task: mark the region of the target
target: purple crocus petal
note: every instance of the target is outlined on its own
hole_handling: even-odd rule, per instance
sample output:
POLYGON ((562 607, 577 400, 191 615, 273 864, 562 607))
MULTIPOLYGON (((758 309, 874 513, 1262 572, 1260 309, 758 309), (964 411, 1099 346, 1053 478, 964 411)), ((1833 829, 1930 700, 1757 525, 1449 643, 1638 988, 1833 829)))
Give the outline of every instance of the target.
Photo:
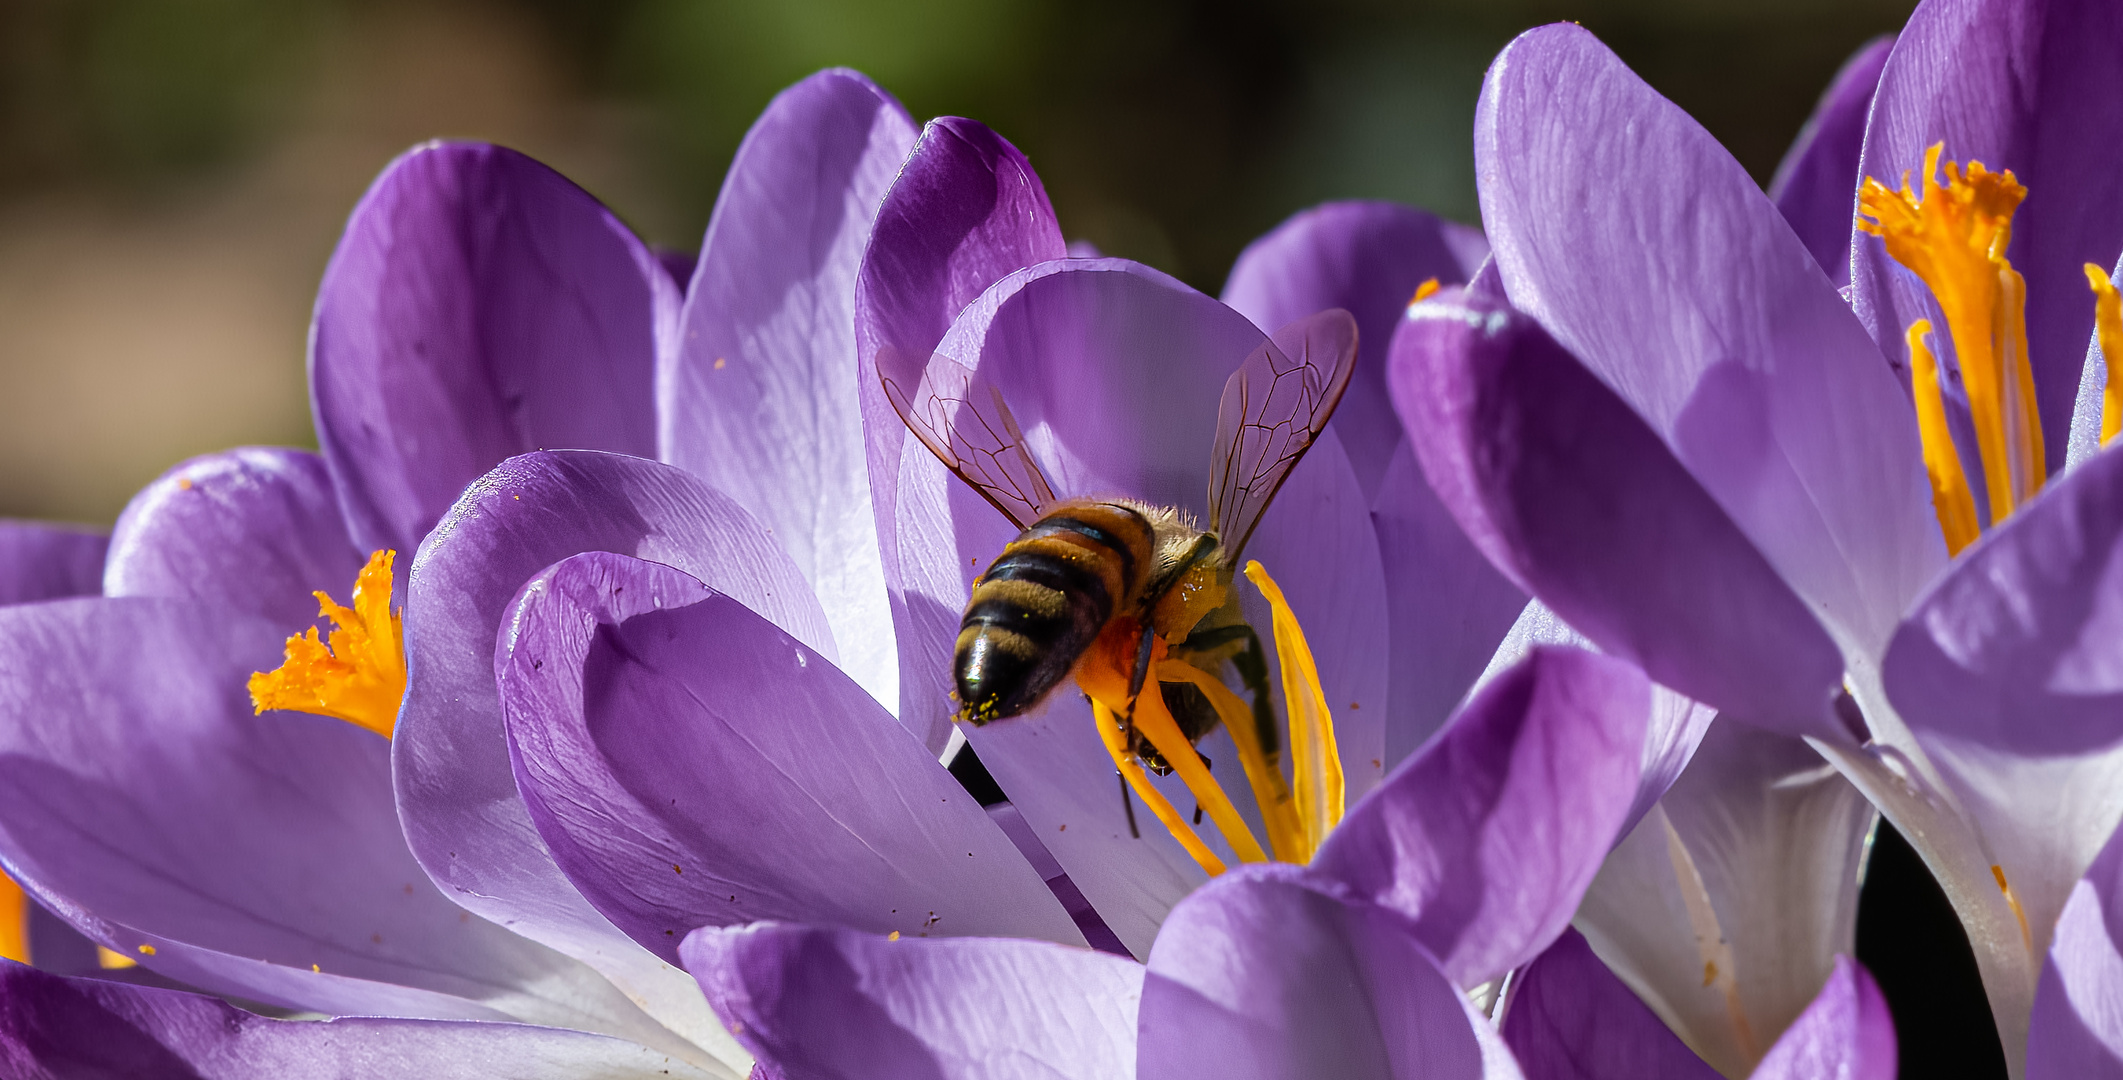
POLYGON ((1471 542, 1426 480, 1410 445, 1397 445, 1371 509, 1385 578, 1390 650, 1387 657, 1389 715, 1385 735, 1383 768, 1390 772, 1442 725, 1465 696, 1527 604, 1526 592, 1499 572, 1471 542))
POLYGON ((0 519, 0 605, 100 593, 105 558, 110 536, 88 530, 37 522, 0 519))
POLYGON ((851 930, 764 922, 752 925, 696 930, 685 938, 680 954, 715 1008, 763 1064, 783 1076, 837 1080, 888 1077, 898 1080, 984 1080, 1025 1077, 1059 1080, 1112 1080, 1134 1074, 1137 1010, 1144 977, 1143 966, 1123 958, 1042 942, 988 939, 924 940, 905 935, 895 940, 851 930))
POLYGON ((1492 256, 1491 247, 1484 233, 1478 228, 1447 220, 1442 222, 1441 231, 1447 246, 1454 252, 1462 278, 1471 281, 1482 267, 1490 261, 1492 256))
POLYGON ((1456 984, 1471 988, 1534 958, 1563 930, 1623 825, 1637 790, 1639 761, 1651 700, 1650 685, 1633 665, 1582 650, 1544 647, 1482 689, 1461 713, 1370 797, 1353 807, 1316 854, 1312 869, 1412 921, 1414 937, 1456 984))
MULTIPOLYGON (((1277 581, 1306 635, 1333 718, 1348 802, 1353 803, 1381 783, 1389 766, 1386 744, 1389 728, 1415 725, 1389 693, 1392 657, 1405 643, 1391 637, 1384 569, 1377 533, 1359 486, 1335 431, 1324 432, 1276 495, 1274 503, 1249 542, 1243 558, 1261 562, 1277 581)), ((1272 673, 1280 671, 1280 654, 1273 641, 1271 608, 1250 583, 1240 584, 1241 607, 1249 623, 1260 631, 1272 673)), ((1235 747, 1226 756, 1212 758, 1220 782, 1233 791, 1248 788, 1235 747)))
POLYGON ((433 886, 407 850, 392 799, 388 742, 343 721, 295 713, 254 715, 244 686, 247 674, 276 664, 284 628, 241 614, 180 600, 99 597, 0 609, 0 729, 0 860, 39 900, 94 938, 190 985, 274 1004, 329 1012, 534 1020, 680 1045, 592 972, 484 920, 471 919, 433 886))
POLYGON ((673 284, 682 294, 686 292, 694 277, 699 259, 697 253, 658 245, 651 245, 652 254, 673 284))
POLYGON ((1500 1031, 1528 1080, 1636 1080, 1645 1076, 1669 1080, 1718 1080, 1720 1074, 1689 1049, 1596 955, 1578 931, 1567 929, 1559 939, 1513 979, 1500 1031))
POLYGON ((1782 160, 1766 192, 1825 273, 1839 288, 1848 283, 1859 165, 1873 94, 1895 39, 1885 35, 1866 44, 1848 58, 1823 93, 1807 123, 1782 160))
MULTIPOLYGON (((1876 656, 1909 601, 1945 562, 1945 550, 1924 475, 1913 411, 1887 363, 1783 217, 1738 163, 1698 124, 1644 83, 1591 34, 1575 24, 1556 24, 1521 34, 1492 64, 1477 110, 1476 151, 1483 215, 1508 294, 1644 418, 1847 649, 1876 656)), ((1672 685, 1729 710, 1728 703, 1672 685)), ((1582 630, 1593 628, 1558 606, 1582 630)))
POLYGON ((105 595, 189 598, 259 616, 292 634, 318 619, 315 591, 325 591, 343 603, 366 559, 348 536, 325 461, 317 455, 289 448, 249 447, 195 458, 176 466, 136 494, 118 519, 102 581, 105 595))
POLYGON ((1267 332, 1328 308, 1348 309, 1358 320, 1360 353, 1354 376, 1333 420, 1367 498, 1375 497, 1402 433, 1385 387, 1385 353, 1401 314, 1419 284, 1432 277, 1446 284, 1463 284, 1466 276, 1441 220, 1421 210, 1385 201, 1332 202, 1301 212, 1250 244, 1239 256, 1224 286, 1222 300, 1267 332))
POLYGON ((1814 1000, 1775 1044, 1752 1075, 1752 1080, 1814 1080, 1825 1076, 1842 1080, 1895 1080, 1898 1055, 1893 1023, 1884 996, 1861 964, 1847 956, 1839 956, 1831 975, 1814 1000))
POLYGON ((1394 912, 1309 887, 1300 868, 1275 864, 1240 868, 1199 889, 1175 908, 1151 954, 1142 988, 1136 1074, 1143 1079, 1331 1077, 1349 1080, 1438 1080, 1518 1077, 1519 1072, 1495 1031, 1440 970, 1394 912))
POLYGON ((771 919, 818 922, 880 933, 1022 936, 1083 944, 1073 922, 1016 848, 950 774, 872 698, 832 665, 744 606, 668 566, 596 551, 564 560, 523 587, 497 646, 496 673, 517 784, 555 861, 596 909, 645 948, 677 964, 679 939, 693 928, 771 919))
MULTIPOLYGON (((2052 469, 2062 468, 2083 346, 2094 325, 2082 264, 2110 265, 2123 245, 2123 204, 2111 196, 2115 172, 2106 155, 2088 149, 2115 145, 2123 136, 2123 11, 2103 0, 1931 0, 1914 11, 1882 73, 1862 160, 1862 174, 1895 186, 1905 172, 1920 172, 1926 148, 1943 140, 1948 160, 1980 160, 1992 169, 2011 169, 2030 193, 2013 218, 2009 258, 2026 279, 2026 331, 2045 443, 2052 469)), ((1888 356, 1901 360, 1903 329, 1923 314, 1928 291, 1888 256, 1881 241, 1865 236, 1853 248, 1852 303, 1888 356)))
POLYGON ((1963 554, 1913 608, 1885 656, 1882 678, 1894 707, 1948 783, 2019 901, 2037 957, 2070 890, 2123 817, 2123 632, 2123 456, 2110 450, 2068 473, 1963 554))
MULTIPOLYGON (((861 411, 872 497, 883 565, 896 620, 904 618, 896 508, 903 449, 910 443, 904 425, 882 392, 879 363, 918 365, 934 350, 961 311, 991 285, 1017 269, 1068 256, 1068 248, 1041 182, 1024 155, 999 135, 975 121, 945 116, 929 123, 882 201, 857 278, 854 320, 861 411)), ((931 714, 908 706, 919 689, 906 683, 910 666, 902 637, 902 720, 938 754, 949 742, 949 728, 909 718, 931 714)))
POLYGON ((778 95, 755 124, 733 163, 704 240, 701 264, 683 314, 680 345, 658 370, 658 438, 663 460, 692 471, 731 497, 774 533, 818 594, 841 651, 842 668, 889 707, 898 707, 898 670, 870 490, 859 401, 853 315, 857 271, 879 202, 913 145, 917 129, 897 102, 858 73, 840 68, 813 75, 778 95))
POLYGON ((2054 1080, 2123 1077, 2123 987, 2123 879, 2123 841, 2113 836, 2072 891, 2058 921, 2036 993, 2028 1036, 2026 1074, 2031 1080, 2054 1080))
MULTIPOLYGON (((1219 398, 1230 372, 1268 342, 1246 317, 1150 268, 1122 260, 1057 260, 1011 274, 967 309, 937 350, 975 371, 974 394, 1001 393, 1058 496, 1116 495, 1179 508, 1203 520, 1219 398)), ((1382 775, 1387 685, 1383 574, 1364 498, 1331 430, 1315 446, 1282 487, 1247 552, 1276 576, 1306 632, 1332 708, 1352 793, 1361 794, 1382 775)), ((1035 713, 967 731, 983 762, 1119 938, 1142 955, 1168 907, 1203 878, 1194 861, 1154 824, 1131 837, 1113 768, 1079 695, 1062 690, 1035 713)), ((1018 530, 911 439, 904 447, 896 511, 906 620, 902 627, 903 721, 916 731, 947 729, 951 712, 951 648, 973 579, 1018 530)), ((1221 734, 1201 744, 1223 784, 1246 789, 1238 758, 1221 734)), ((1268 615, 1248 584, 1238 586, 1250 620, 1266 628, 1268 615)))
POLYGON ((486 144, 435 144, 419 147, 391 163, 357 206, 321 283, 311 335, 311 386, 316 427, 358 547, 412 550, 469 483, 505 458, 541 447, 607 449, 645 456, 655 453, 653 386, 659 321, 675 318, 679 292, 645 246, 593 198, 544 165, 515 152, 486 144))
MULTIPOLYGON (((1633 830, 1686 768, 1716 715, 1714 710, 1662 686, 1653 685, 1650 713, 1645 734, 1636 794, 1621 831, 1633 830)), ((1500 643, 1475 685, 1478 690, 1514 667, 1539 646, 1570 646, 1597 651, 1596 647, 1536 599, 1525 606, 1500 643)))
POLYGON ((1790 733, 1849 739, 1829 709, 1842 677, 1842 658, 1807 606, 1644 421, 1535 323, 1498 300, 1452 291, 1411 308, 1395 339, 1389 380, 1412 442, 1432 486, 1477 547, 1508 575, 1603 649, 1639 663, 1657 682, 1749 721, 1790 733))
POLYGON ((1390 635, 1388 699, 1391 705, 1381 766, 1388 771, 1433 732, 1458 702, 1525 601, 1524 593, 1494 571, 1443 510, 1409 455, 1385 385, 1387 346, 1416 287, 1428 278, 1456 284, 1466 279, 1463 258, 1478 249, 1477 262, 1488 253, 1478 231, 1447 223, 1421 210, 1392 203, 1351 201, 1326 204, 1298 214, 1250 245, 1237 261, 1224 289, 1224 301, 1264 329, 1279 328, 1320 310, 1341 307, 1358 318, 1360 355, 1351 384, 1332 423, 1372 509, 1387 586, 1390 635))
POLYGON ((548 565, 583 551, 613 551, 674 566, 746 604, 830 660, 831 637, 815 598, 784 550, 742 508, 685 471, 639 458, 588 451, 530 453, 504 463, 470 489, 423 545, 412 565, 404 617, 409 683, 393 741, 393 769, 406 836, 423 867, 460 904, 590 965, 650 1004, 652 1013, 698 1040, 719 1038, 689 979, 632 943, 584 900, 549 857, 518 792, 495 688, 494 653, 499 628, 519 588, 548 565))
POLYGON ((202 995, 85 978, 67 978, 0 960, 0 1066, 16 1080, 80 1080, 92 1077, 183 1077, 198 1080, 336 1080, 351 1076, 415 1076, 437 1080, 487 1080, 502 1075, 523 1080, 646 1080, 668 1076, 736 1080, 736 1072, 697 1068, 656 1050, 595 1034, 513 1024, 351 1017, 318 1022, 269 1019, 202 995))
POLYGON ((1874 812, 1861 795, 1802 741, 1728 722, 1713 723, 1686 770, 1602 866, 1577 913, 1576 922, 1607 965, 1700 1054, 1728 1075, 1746 1075, 1773 1041, 1808 1005, 1840 955, 1854 949, 1858 874, 1874 812))

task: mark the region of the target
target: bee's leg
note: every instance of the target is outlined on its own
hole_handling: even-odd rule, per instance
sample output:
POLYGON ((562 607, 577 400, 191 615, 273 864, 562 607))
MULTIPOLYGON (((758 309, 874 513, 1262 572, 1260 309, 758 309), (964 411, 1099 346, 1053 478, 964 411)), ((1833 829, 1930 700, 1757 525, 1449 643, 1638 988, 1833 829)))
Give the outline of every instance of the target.
POLYGON ((1231 658, 1231 662, 1249 691, 1259 740, 1264 755, 1272 761, 1279 756, 1281 742, 1270 700, 1266 656, 1258 635, 1250 625, 1244 625, 1247 647, 1231 658))
POLYGON ((1123 804, 1132 839, 1141 839, 1136 822, 1127 780, 1123 774, 1116 770, 1116 776, 1119 780, 1123 804))
POLYGON ((1128 714, 1127 719, 1131 720, 1135 701, 1146 681, 1152 655, 1154 639, 1154 629, 1147 621, 1143 628, 1136 659, 1130 678, 1128 689, 1128 714))

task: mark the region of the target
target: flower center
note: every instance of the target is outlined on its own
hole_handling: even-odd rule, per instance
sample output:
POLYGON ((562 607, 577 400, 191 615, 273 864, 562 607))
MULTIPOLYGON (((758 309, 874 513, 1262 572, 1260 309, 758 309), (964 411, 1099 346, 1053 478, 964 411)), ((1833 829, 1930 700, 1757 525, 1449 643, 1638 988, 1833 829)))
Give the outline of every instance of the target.
POLYGON ((1191 663, 1167 657, 1167 642, 1153 637, 1150 677, 1132 699, 1128 693, 1142 629, 1131 620, 1116 620, 1085 655, 1074 672, 1079 686, 1091 700, 1100 736, 1128 786, 1211 877, 1224 872, 1224 863, 1151 783, 1129 745, 1129 728, 1141 734, 1176 772, 1233 851, 1244 862, 1280 861, 1306 863, 1344 814, 1345 785, 1329 710, 1316 667, 1301 629, 1278 586, 1257 560, 1247 563, 1246 574, 1270 604, 1287 710, 1292 772, 1286 781, 1278 750, 1263 746, 1253 709, 1219 679, 1191 663), (1172 716, 1158 688, 1161 683, 1186 683, 1201 691, 1232 738, 1270 841, 1265 850, 1172 716))
MULTIPOLYGON (((1882 237, 1888 254, 1927 284, 1946 321, 1966 395, 1993 526, 2040 490, 2046 476, 2045 455, 2028 356, 2024 317, 2025 282, 2006 258, 2013 213, 2027 192, 2009 170, 1993 174, 1979 162, 1945 164, 1945 185, 1939 179, 1940 143, 1926 151, 1921 193, 1912 190, 1906 174, 1898 191, 1868 177, 1860 188, 1858 229, 1882 237)), ((1922 338, 1932 330, 1928 320, 1917 320, 1907 330, 1920 435, 1939 517, 1950 550, 1956 553, 1974 540, 1979 529, 1964 467, 1947 428, 1938 365, 1922 338)))
MULTIPOLYGON (((1898 191, 1867 177, 1860 188, 1858 229, 1881 237, 1890 256, 1916 274, 1930 289, 1946 321, 1966 396, 1992 526, 2040 491, 2046 477, 2046 462, 2025 331, 2025 281, 2006 258, 2013 214, 2027 193, 2010 170, 1992 174, 1981 162, 1947 163, 1939 183, 1942 142, 1926 151, 1922 192, 1913 191, 1906 173, 1898 191)), ((1926 338, 1934 330, 1928 319, 1915 320, 1906 331, 1919 433, 1936 512, 1951 554, 1974 542, 1981 530, 1965 466, 1948 428, 1942 373, 1926 338)), ((2105 445, 2122 427, 2123 299, 2100 266, 2083 267, 2096 299, 2096 333, 2108 367, 2100 441, 2105 445)))
POLYGON ((323 591, 314 593, 320 604, 319 616, 330 619, 334 628, 325 642, 314 627, 287 639, 284 665, 271 672, 254 673, 247 684, 256 712, 281 709, 335 717, 390 738, 407 683, 400 615, 391 611, 393 550, 376 550, 359 573, 352 592, 352 609, 337 604, 323 591))

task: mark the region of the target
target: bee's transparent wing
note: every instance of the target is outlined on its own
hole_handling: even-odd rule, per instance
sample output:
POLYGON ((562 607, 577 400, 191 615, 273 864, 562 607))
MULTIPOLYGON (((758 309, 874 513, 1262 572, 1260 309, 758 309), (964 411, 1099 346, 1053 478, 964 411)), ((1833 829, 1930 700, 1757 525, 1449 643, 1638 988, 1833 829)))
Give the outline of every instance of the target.
POLYGON ((885 395, 908 429, 948 467, 1021 529, 1031 526, 1056 500, 1050 485, 1024 446, 1024 436, 999 391, 991 386, 974 387, 974 372, 946 355, 932 354, 923 366, 890 349, 881 351, 878 362, 885 395))
POLYGON ((1332 308, 1293 322, 1275 333, 1271 342, 1255 350, 1229 379, 1223 393, 1211 463, 1209 502, 1211 527, 1220 534, 1234 563, 1279 487, 1327 423, 1351 380, 1357 349, 1357 325, 1350 312, 1332 308))

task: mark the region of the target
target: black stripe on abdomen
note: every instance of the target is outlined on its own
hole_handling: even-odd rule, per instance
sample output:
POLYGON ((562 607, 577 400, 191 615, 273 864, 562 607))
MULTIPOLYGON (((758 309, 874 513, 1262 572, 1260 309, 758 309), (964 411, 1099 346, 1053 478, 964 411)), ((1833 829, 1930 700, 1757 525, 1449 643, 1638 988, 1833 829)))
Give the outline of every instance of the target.
MULTIPOLYGON (((1100 526, 1076 517, 1063 514, 1057 514, 1037 521, 1019 536, 1019 543, 1064 532, 1073 533, 1091 542, 1112 555, 1118 561, 1121 582, 1133 582, 1135 574, 1135 554, 1126 542, 1100 526)), ((1139 523, 1146 537, 1151 533, 1148 525, 1135 510, 1115 505, 1111 508, 1129 515, 1139 523)))
POLYGON ((1066 558, 1032 546, 1012 545, 975 585, 956 644, 954 670, 960 703, 966 717, 977 723, 1016 715, 1038 701, 1067 674, 1112 614, 1113 603, 1103 576, 1077 559, 1066 558))

